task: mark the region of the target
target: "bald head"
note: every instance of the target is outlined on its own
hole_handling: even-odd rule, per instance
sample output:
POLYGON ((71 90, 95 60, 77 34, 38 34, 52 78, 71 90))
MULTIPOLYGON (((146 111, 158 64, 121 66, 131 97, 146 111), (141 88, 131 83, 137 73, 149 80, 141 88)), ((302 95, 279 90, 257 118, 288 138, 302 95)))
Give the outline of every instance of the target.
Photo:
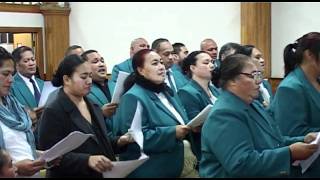
POLYGON ((208 39, 205 39, 201 42, 200 46, 200 50, 204 51, 208 53, 212 59, 217 59, 218 48, 216 42, 212 39, 206 38, 208 39))
POLYGON ((143 38, 136 38, 138 39, 134 39, 131 43, 130 48, 130 57, 132 58, 134 54, 143 49, 149 49, 150 47, 147 41, 143 38))

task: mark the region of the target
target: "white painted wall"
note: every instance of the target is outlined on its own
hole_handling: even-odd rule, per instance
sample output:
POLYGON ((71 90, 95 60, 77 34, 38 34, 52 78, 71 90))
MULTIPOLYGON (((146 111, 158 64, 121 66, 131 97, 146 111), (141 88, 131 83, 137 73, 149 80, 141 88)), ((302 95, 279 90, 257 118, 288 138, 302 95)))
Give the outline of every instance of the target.
MULTIPOLYGON (((156 2, 151 2, 147 3, 139 2, 132 3, 128 2, 113 3, 109 2, 101 3, 93 3, 71 2, 70 28, 70 44, 78 44, 82 46, 86 49, 97 49, 107 60, 108 70, 110 74, 113 66, 125 59, 129 56, 129 47, 131 40, 140 37, 145 37, 150 43, 157 38, 161 37, 168 38, 172 43, 180 41, 186 44, 190 51, 199 49, 199 44, 202 39, 209 37, 215 39, 220 47, 227 42, 240 42, 240 3, 236 2, 223 3, 219 2, 182 3, 156 2)), ((271 49, 272 67, 271 77, 283 77, 283 50, 285 46, 304 34, 313 31, 320 31, 320 3, 315 2, 310 3, 280 2, 272 2, 272 36, 271 49)), ((0 12, 0 26, 17 27, 45 27, 42 14, 0 12)))
POLYGON ((272 2, 272 12, 271 16, 272 20, 272 38, 271 47, 272 55, 271 53, 272 63, 272 70, 271 77, 283 77, 284 72, 283 67, 284 67, 283 60, 283 51, 286 45, 293 42, 300 37, 305 34, 309 32, 314 31, 320 32, 320 3, 316 2, 311 2, 306 3, 300 2, 272 2))
POLYGON ((42 14, 36 13, 18 13, 4 12, 0 12, 0 17, 1 21, 0 22, 0 26, 15 27, 44 27, 44 20, 42 14))
POLYGON ((179 42, 184 43, 190 51, 197 50, 200 48, 200 42, 206 38, 211 38, 215 39, 219 47, 228 42, 235 42, 240 43, 240 2, 201 2, 183 3, 177 2, 173 3, 165 2, 132 2, 106 2, 102 3, 92 2, 71 2, 70 27, 70 45, 77 44, 82 46, 85 50, 92 49, 98 50, 105 59, 108 67, 108 71, 110 74, 114 65, 121 62, 129 57, 129 49, 131 41, 138 37, 142 37, 146 38, 150 45, 156 39, 161 37, 169 39, 170 43, 179 42))

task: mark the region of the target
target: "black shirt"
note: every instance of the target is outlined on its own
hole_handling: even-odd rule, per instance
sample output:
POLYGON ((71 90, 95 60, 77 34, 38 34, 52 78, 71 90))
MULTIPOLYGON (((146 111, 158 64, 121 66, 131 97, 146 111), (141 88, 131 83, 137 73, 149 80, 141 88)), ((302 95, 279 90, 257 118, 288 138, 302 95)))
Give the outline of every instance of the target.
MULTIPOLYGON (((99 125, 95 115, 94 114, 93 110, 89 106, 88 108, 91 115, 91 124, 87 121, 88 124, 94 133, 94 134, 99 141, 98 142, 98 146, 99 146, 101 151, 100 153, 105 155, 108 158, 113 161, 115 161, 115 155, 112 147, 111 140, 110 141, 109 137, 105 137, 101 128, 100 125, 99 125)), ((88 101, 87 103, 89 103, 88 101)))
POLYGON ((103 86, 100 84, 96 82, 92 82, 99 87, 99 88, 104 94, 107 98, 110 103, 111 101, 111 96, 108 86, 108 80, 106 80, 105 83, 105 85, 103 86))

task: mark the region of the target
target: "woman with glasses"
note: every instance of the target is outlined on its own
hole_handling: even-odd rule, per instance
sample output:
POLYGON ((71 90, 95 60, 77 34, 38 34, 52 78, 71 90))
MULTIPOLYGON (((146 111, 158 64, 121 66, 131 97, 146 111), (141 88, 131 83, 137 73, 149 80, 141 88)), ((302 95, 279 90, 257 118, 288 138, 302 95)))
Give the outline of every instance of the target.
MULTIPOLYGON (((252 58, 256 62, 258 67, 262 73, 262 78, 265 71, 265 62, 262 56, 262 54, 260 50, 254 46, 252 45, 245 45, 240 48, 239 48, 236 53, 238 53, 246 55, 252 58)), ((258 98, 258 99, 264 106, 264 107, 268 108, 271 102, 273 94, 272 93, 272 89, 270 84, 267 79, 263 79, 259 86, 260 86, 260 92, 258 98)))
MULTIPOLYGON (((186 57, 183 63, 183 71, 191 80, 182 88, 177 92, 183 105, 186 110, 189 120, 193 119, 196 116, 209 104, 214 104, 219 94, 219 89, 214 86, 210 81, 211 80, 212 72, 214 69, 214 65, 210 56, 206 52, 202 51, 194 51, 186 57)), ((195 147, 194 151, 199 162, 201 158, 201 126, 196 130, 198 131, 191 133, 194 139, 195 147)))
POLYGON ((202 158, 200 164, 200 177, 264 177, 287 176, 291 174, 292 167, 291 165, 293 161, 306 159, 316 151, 318 145, 310 144, 306 144, 315 139, 315 134, 311 133, 304 138, 303 136, 291 138, 282 136, 277 126, 261 104, 255 100, 259 94, 259 83, 261 83, 261 76, 256 65, 250 57, 239 54, 229 56, 222 62, 221 71, 220 83, 223 90, 220 95, 202 128, 202 158), (305 141, 305 143, 297 141, 305 141))

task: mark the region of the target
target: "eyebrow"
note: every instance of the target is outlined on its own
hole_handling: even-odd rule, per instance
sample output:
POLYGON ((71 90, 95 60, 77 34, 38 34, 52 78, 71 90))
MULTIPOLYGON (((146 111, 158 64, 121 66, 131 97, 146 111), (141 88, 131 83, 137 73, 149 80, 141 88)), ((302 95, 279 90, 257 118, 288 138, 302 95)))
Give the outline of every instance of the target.
POLYGON ((91 73, 89 72, 85 72, 83 73, 79 74, 81 75, 89 75, 91 73))

